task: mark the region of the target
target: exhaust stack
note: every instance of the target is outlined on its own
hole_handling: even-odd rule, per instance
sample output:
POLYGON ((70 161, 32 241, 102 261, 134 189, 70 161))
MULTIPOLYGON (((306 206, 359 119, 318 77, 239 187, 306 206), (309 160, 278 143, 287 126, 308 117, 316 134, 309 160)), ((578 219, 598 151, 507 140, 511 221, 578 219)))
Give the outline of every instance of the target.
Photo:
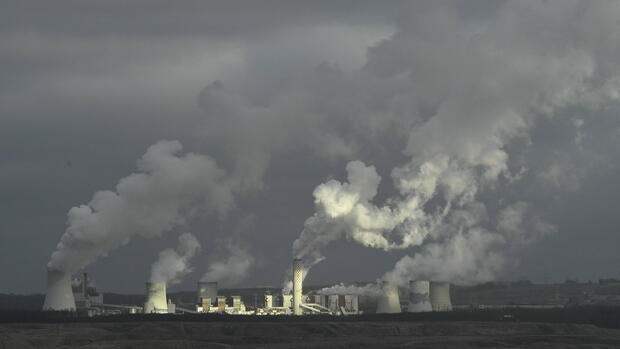
POLYGON ((301 259, 294 259, 293 262, 293 315, 302 315, 302 311, 300 305, 302 301, 302 295, 303 273, 303 267, 301 259))
POLYGON ((71 275, 63 271, 55 270, 48 270, 47 291, 43 306, 43 311, 76 311, 76 306, 71 284, 71 275))

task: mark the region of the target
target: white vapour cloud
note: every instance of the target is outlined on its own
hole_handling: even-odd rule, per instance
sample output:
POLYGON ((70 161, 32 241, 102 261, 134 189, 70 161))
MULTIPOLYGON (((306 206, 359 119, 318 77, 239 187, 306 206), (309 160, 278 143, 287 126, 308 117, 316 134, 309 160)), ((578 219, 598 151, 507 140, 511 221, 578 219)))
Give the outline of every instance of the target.
POLYGON ((234 285, 243 280, 254 264, 256 259, 247 251, 239 246, 235 245, 230 242, 226 242, 223 247, 223 255, 221 259, 209 265, 207 272, 202 276, 201 281, 215 281, 224 286, 229 286, 234 285))
POLYGON ((148 148, 146 152, 137 162, 138 171, 120 180, 114 191, 97 191, 88 204, 71 208, 68 213, 67 228, 51 257, 47 268, 71 272, 75 272, 115 249, 126 244, 135 236, 147 238, 158 237, 174 228, 186 224, 189 217, 201 212, 212 212, 223 215, 233 206, 233 196, 224 170, 220 169, 211 157, 193 153, 177 155, 183 148, 178 141, 160 141, 148 148))
POLYGON ((430 243, 423 246, 421 251, 411 256, 406 256, 397 262, 393 270, 384 275, 383 279, 406 285, 408 281, 417 279, 449 281, 464 284, 483 282, 493 280, 506 262, 501 252, 494 249, 496 245, 504 243, 503 236, 481 229, 472 229, 465 233, 458 234, 441 243, 430 243))
POLYGON ((356 285, 346 285, 341 283, 333 286, 323 288, 316 293, 324 295, 340 294, 338 295, 346 294, 359 295, 378 296, 383 293, 380 285, 376 283, 372 283, 360 286, 356 285))
MULTIPOLYGON (((425 117, 414 111, 408 117, 411 126, 404 153, 410 160, 393 169, 391 175, 397 194, 378 205, 374 202, 379 178, 374 167, 351 161, 347 167, 348 182, 328 181, 314 190, 316 213, 305 221, 303 232, 293 245, 293 255, 304 260, 306 269, 324 259, 320 249, 334 240, 347 239, 369 247, 391 250, 420 246, 420 250, 412 256, 405 257, 384 277, 403 283, 412 278, 434 275, 447 281, 467 282, 490 280, 506 265, 502 252, 513 245, 531 242, 535 237, 554 231, 554 226, 529 213, 527 202, 518 201, 498 210, 503 204, 500 197, 484 194, 508 187, 522 175, 511 174, 509 144, 521 139, 527 144, 530 129, 540 120, 561 117, 564 110, 577 107, 591 112, 618 98, 618 62, 611 58, 620 52, 620 45, 598 46, 591 39, 596 37, 609 43, 610 36, 617 38, 616 21, 611 13, 620 14, 620 5, 603 6, 599 3, 584 5, 575 1, 553 2, 507 1, 492 16, 477 23, 459 14, 458 7, 454 2, 437 2, 413 11, 399 22, 397 33, 369 49, 367 62, 359 77, 369 86, 399 82, 401 91, 407 90, 417 110, 431 106, 431 115, 425 117)), ((367 121, 363 112, 357 115, 362 124, 367 121)), ((556 168, 554 176, 563 172, 556 168)))
POLYGON ((197 239, 190 233, 184 233, 179 236, 179 242, 177 250, 170 248, 160 251, 158 260, 152 264, 151 271, 150 282, 173 284, 179 283, 183 277, 193 271, 190 261, 196 254, 200 250, 201 246, 197 239))

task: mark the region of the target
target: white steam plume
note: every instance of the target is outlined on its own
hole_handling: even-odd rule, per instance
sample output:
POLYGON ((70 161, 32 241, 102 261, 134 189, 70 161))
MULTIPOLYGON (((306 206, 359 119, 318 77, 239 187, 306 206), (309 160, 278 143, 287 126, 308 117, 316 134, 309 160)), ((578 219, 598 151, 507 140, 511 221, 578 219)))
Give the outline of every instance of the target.
POLYGON ((203 281, 214 281, 223 286, 231 286, 236 284, 243 280, 254 263, 256 259, 248 252, 242 248, 229 242, 224 245, 224 249, 226 256, 219 261, 210 264, 207 271, 200 280, 203 281))
POLYGON ((158 260, 152 264, 151 271, 150 282, 157 283, 175 284, 180 282, 184 276, 193 271, 190 261, 200 249, 201 246, 197 239, 190 233, 185 233, 179 236, 179 243, 177 249, 170 248, 160 251, 158 260))
POLYGON ((88 204, 71 208, 68 213, 68 226, 51 257, 47 268, 72 273, 84 267, 113 250, 128 243, 135 235, 147 238, 158 237, 176 227, 184 225, 191 216, 200 212, 213 212, 223 215, 233 206, 233 198, 226 174, 211 158, 200 154, 190 153, 180 156, 176 154, 183 148, 178 141, 160 141, 150 147, 137 163, 138 171, 120 180, 117 185, 115 191, 97 191, 88 204))
POLYGON ((346 285, 341 283, 336 285, 335 285, 321 289, 322 290, 317 291, 318 294, 327 295, 337 294, 341 295, 345 294, 360 295, 375 296, 379 296, 383 292, 380 285, 376 283, 371 283, 364 285, 360 286, 354 285, 346 285))
MULTIPOLYGON (((519 139, 528 140, 530 130, 540 118, 560 117, 562 111, 575 107, 591 111, 608 102, 618 99, 617 72, 608 52, 584 38, 593 37, 607 40, 616 26, 604 7, 595 4, 581 6, 572 1, 543 3, 523 1, 508 1, 502 5, 494 16, 481 23, 470 23, 466 17, 460 17, 456 3, 438 2, 411 13, 411 18, 403 18, 395 35, 369 49, 365 73, 382 81, 408 79, 412 97, 420 106, 434 106, 428 118, 414 120, 404 153, 411 160, 392 170, 391 175, 397 194, 378 205, 374 202, 379 177, 373 167, 355 161, 347 164, 348 182, 328 181, 314 190, 316 213, 305 221, 303 232, 293 245, 293 257, 302 258, 307 269, 322 260, 322 247, 335 240, 346 239, 371 247, 389 250, 420 246, 416 255, 404 257, 384 278, 404 284, 409 279, 432 276, 449 281, 468 282, 485 281, 496 277, 506 263, 505 252, 515 245, 531 242, 538 236, 554 231, 554 227, 531 213, 526 202, 504 203, 501 197, 486 194, 508 186, 519 177, 511 174, 509 144, 519 139), (570 30, 582 34, 568 37, 565 19, 573 16, 580 18, 570 30), (534 38, 531 34, 541 29, 551 34, 534 38), (568 40, 557 46, 557 37, 564 37, 568 40), (591 22, 595 15, 601 17, 601 22, 591 22)), ((620 6, 614 5, 607 11, 618 14, 620 6)), ((618 45, 614 45, 613 52, 618 52, 618 45)))

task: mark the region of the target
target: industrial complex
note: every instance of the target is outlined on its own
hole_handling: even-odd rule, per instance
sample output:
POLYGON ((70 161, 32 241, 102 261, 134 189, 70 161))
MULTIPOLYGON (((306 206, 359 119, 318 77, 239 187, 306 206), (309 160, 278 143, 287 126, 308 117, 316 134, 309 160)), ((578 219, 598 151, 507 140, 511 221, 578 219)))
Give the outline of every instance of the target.
POLYGON ((386 313, 448 311, 452 310, 449 283, 420 280, 411 281, 406 290, 407 297, 401 297, 402 290, 396 283, 383 282, 378 293, 373 295, 338 292, 329 293, 313 291, 304 293, 303 286, 304 271, 300 259, 295 259, 292 266, 293 283, 292 292, 264 292, 261 300, 248 307, 240 295, 227 296, 219 294, 217 281, 201 281, 197 283, 196 296, 193 304, 174 304, 167 294, 167 287, 166 283, 146 282, 145 299, 143 305, 105 304, 102 296, 95 288, 89 286, 88 276, 85 272, 80 279, 72 280, 71 275, 55 271, 48 272, 48 287, 43 307, 43 311, 74 311, 87 316, 92 316, 123 313, 134 314, 163 314, 188 313, 197 314, 222 313, 234 315, 295 315, 299 316, 317 314, 346 315, 355 315, 367 312, 386 313))

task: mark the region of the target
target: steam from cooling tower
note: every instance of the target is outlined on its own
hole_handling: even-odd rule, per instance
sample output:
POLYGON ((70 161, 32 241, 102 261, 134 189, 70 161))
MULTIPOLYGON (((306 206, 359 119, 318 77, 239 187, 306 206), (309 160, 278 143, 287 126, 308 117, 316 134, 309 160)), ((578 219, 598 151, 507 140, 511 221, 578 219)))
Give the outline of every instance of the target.
POLYGON ((223 244, 223 254, 222 258, 210 264, 206 273, 202 276, 201 281, 217 281, 220 285, 229 286, 236 284, 245 278, 255 261, 255 258, 247 251, 241 247, 229 241, 223 244))
POLYGON ((219 168, 213 159, 207 156, 193 153, 177 155, 183 149, 179 141, 160 141, 148 148, 146 152, 137 162, 138 171, 120 180, 114 191, 97 191, 88 204, 74 207, 68 211, 67 228, 50 259, 48 269, 73 273, 83 268, 113 250, 128 243, 135 236, 146 238, 158 237, 178 226, 184 225, 195 214, 212 212, 223 215, 233 206, 233 196, 225 171, 219 168))
POLYGON ((164 250, 159 253, 159 259, 151 266, 151 272, 150 283, 156 283, 175 284, 181 281, 183 277, 193 271, 190 261, 201 248, 200 244, 196 238, 190 233, 185 233, 179 236, 179 244, 176 250, 170 248, 164 250))
POLYGON ((316 293, 323 295, 341 294, 354 295, 375 296, 379 296, 383 292, 380 285, 376 283, 371 283, 364 285, 360 286, 354 285, 346 285, 341 283, 336 285, 335 285, 321 289, 316 293))
MULTIPOLYGON (((528 43, 513 51, 498 34, 528 32, 528 25, 492 18, 487 27, 474 33, 466 23, 456 22, 455 26, 477 40, 455 42, 439 34, 425 18, 445 15, 445 8, 439 6, 426 8, 413 16, 421 16, 415 25, 399 27, 396 34, 370 49, 364 73, 398 81, 398 76, 404 77, 418 106, 432 105, 432 112, 422 118, 412 117, 407 144, 403 152, 407 159, 389 172, 396 193, 379 202, 376 195, 381 178, 374 167, 357 161, 347 163, 347 181, 330 180, 317 186, 313 193, 316 210, 305 222, 299 238, 293 243, 292 256, 303 260, 306 270, 324 259, 322 249, 331 242, 344 239, 369 247, 387 251, 418 247, 414 255, 405 256, 384 278, 404 286, 412 279, 431 278, 468 283, 492 280, 507 266, 507 252, 556 229, 537 215, 523 199, 490 194, 517 181, 527 169, 522 163, 510 161, 511 145, 515 142, 527 143, 529 130, 539 120, 571 107, 596 108, 604 100, 618 99, 607 91, 617 77, 604 78, 601 85, 590 82, 598 79, 595 54, 585 42, 575 42, 576 50, 540 54, 540 50, 528 43), (429 72, 432 81, 417 82, 420 72, 429 72), (499 57, 492 52, 513 52, 499 57), (530 63, 523 66, 519 57, 525 58, 530 63), (446 62, 437 62, 436 57, 444 57, 446 62), (392 62, 400 62, 398 67, 391 67, 392 62)), ((561 24, 555 22, 550 28, 558 33, 565 32, 561 24)), ((505 11, 520 11, 508 4, 505 11)), ((566 11, 578 11, 569 5, 566 11)))

